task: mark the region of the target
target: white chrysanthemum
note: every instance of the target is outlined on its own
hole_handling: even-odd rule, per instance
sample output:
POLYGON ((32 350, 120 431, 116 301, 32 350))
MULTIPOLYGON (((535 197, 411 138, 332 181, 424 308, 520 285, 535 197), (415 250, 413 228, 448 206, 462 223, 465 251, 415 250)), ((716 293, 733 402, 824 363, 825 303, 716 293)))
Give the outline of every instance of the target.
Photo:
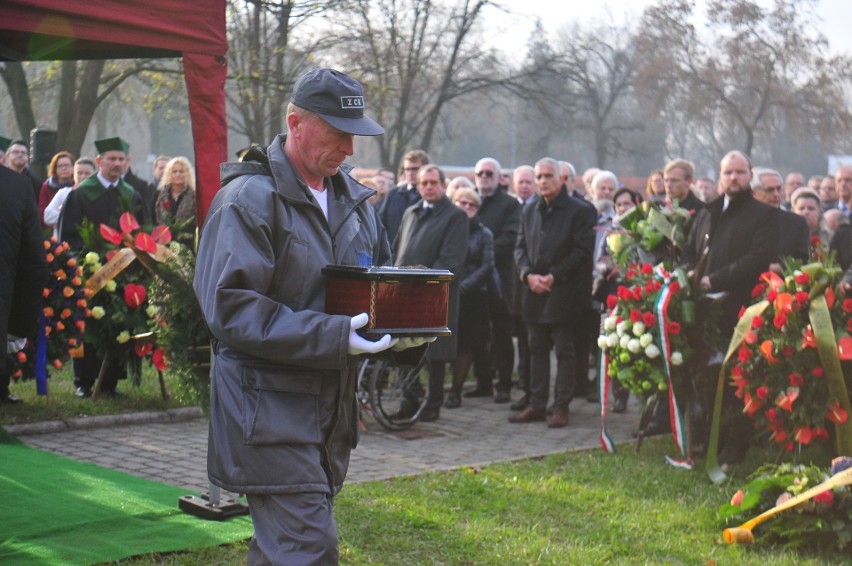
POLYGON ((616 330, 616 324, 617 318, 614 316, 608 316, 604 321, 604 328, 607 332, 611 332, 616 330))
POLYGON ((653 342, 653 337, 650 333, 646 333, 639 337, 639 341, 641 346, 643 349, 653 342))
POLYGON ((627 348, 628 344, 631 339, 630 335, 626 334, 625 334, 620 337, 619 344, 622 348, 627 348))
POLYGON ((678 366, 682 365, 683 361, 683 357, 681 352, 676 351, 671 353, 671 361, 672 365, 677 366, 678 366))
POLYGON ((625 332, 627 327, 628 322, 626 321, 622 321, 616 325, 616 333, 620 336, 624 335, 625 332))
POLYGON ((627 345, 627 349, 632 353, 637 354, 642 350, 639 339, 634 338, 630 339, 627 345))
POLYGON ((632 330, 634 336, 639 337, 645 333, 646 327, 642 321, 634 323, 632 330))
POLYGON ((615 333, 611 333, 606 337, 606 341, 607 345, 609 348, 613 348, 619 344, 619 338, 617 334, 615 333))
POLYGON ((85 263, 92 265, 99 262, 100 259, 98 254, 94 252, 88 252, 85 256, 85 263))
POLYGON ((600 350, 606 350, 608 346, 606 345, 608 344, 607 340, 607 336, 603 335, 600 335, 597 340, 597 344, 600 350))
POLYGON ((645 349, 645 354, 649 359, 654 359, 660 355, 660 351, 655 344, 649 344, 645 349))

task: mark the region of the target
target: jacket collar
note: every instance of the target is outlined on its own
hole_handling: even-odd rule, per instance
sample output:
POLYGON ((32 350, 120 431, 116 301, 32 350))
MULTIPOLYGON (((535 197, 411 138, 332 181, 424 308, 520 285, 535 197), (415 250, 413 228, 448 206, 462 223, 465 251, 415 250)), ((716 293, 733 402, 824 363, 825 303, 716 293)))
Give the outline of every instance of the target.
POLYGON ((535 206, 542 212, 547 212, 548 210, 560 208, 567 208, 569 204, 569 198, 564 184, 561 188, 559 193, 548 206, 544 198, 538 198, 535 202, 535 206))

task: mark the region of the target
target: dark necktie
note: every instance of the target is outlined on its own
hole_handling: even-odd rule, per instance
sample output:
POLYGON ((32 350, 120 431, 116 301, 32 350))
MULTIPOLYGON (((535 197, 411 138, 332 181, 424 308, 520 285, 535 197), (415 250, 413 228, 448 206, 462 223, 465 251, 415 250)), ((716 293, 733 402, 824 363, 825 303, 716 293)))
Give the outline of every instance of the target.
POLYGON ((421 221, 426 219, 430 216, 432 209, 432 207, 424 207, 420 217, 421 221))

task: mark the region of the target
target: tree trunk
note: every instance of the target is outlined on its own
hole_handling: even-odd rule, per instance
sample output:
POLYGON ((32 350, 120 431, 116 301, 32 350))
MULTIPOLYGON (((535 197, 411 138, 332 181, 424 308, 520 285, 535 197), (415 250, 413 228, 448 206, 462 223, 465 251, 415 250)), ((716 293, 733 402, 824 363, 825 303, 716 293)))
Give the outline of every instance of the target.
POLYGON ((30 131, 36 127, 36 121, 31 102, 27 80, 21 62, 5 62, 0 69, 0 74, 7 87, 14 111, 15 117, 19 130, 19 137, 28 142, 30 131))

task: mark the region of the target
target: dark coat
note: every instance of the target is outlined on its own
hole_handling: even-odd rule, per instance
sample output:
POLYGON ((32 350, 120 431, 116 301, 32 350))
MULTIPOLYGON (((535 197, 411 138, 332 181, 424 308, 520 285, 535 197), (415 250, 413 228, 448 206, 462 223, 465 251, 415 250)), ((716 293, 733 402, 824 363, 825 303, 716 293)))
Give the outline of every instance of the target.
POLYGON ((284 135, 278 135, 268 149, 269 169, 258 163, 230 163, 221 165, 223 187, 215 196, 200 239, 194 287, 203 314, 215 338, 211 390, 208 473, 215 484, 237 493, 274 493, 317 492, 338 493, 348 469, 350 450, 356 446, 359 434, 356 389, 358 358, 347 354, 351 317, 325 314, 325 279, 320 270, 327 265, 359 266, 366 255, 370 264, 383 265, 390 259, 389 247, 374 210, 366 200, 375 193, 354 181, 344 167, 325 180, 328 193, 328 219, 283 152, 284 135))
MULTIPOLYGON (((404 213, 398 234, 392 246, 395 266, 414 266, 421 265, 431 269, 444 269, 456 274, 462 270, 467 256, 469 224, 467 216, 462 210, 451 203, 448 198, 444 197, 435 204, 427 217, 423 218, 424 210, 422 204, 413 205, 404 213)), ((434 361, 451 361, 455 359, 457 347, 457 330, 459 287, 458 280, 454 278, 450 286, 448 325, 453 332, 452 336, 439 338, 431 344, 427 352, 427 357, 434 361)))
POLYGON ((709 248, 705 272, 711 283, 711 292, 727 291, 730 295, 722 302, 722 312, 719 322, 721 330, 727 335, 733 329, 740 307, 750 305, 752 288, 759 282, 759 277, 778 256, 778 245, 779 217, 774 208, 754 199, 749 190, 732 199, 726 211, 722 212, 725 198, 716 199, 700 213, 691 230, 685 252, 688 265, 694 265, 701 253, 702 247, 701 242, 708 242, 709 248))
MULTIPOLYGON (((126 211, 128 206, 133 210, 139 210, 143 207, 141 198, 131 186, 123 182, 119 182, 116 189, 106 189, 101 183, 97 175, 93 175, 79 184, 76 190, 71 191, 63 207, 58 226, 58 231, 61 239, 69 243, 73 250, 82 249, 83 241, 79 234, 79 228, 85 218, 94 225, 96 231, 102 223, 117 229, 120 216, 126 211)), ((142 219, 137 216, 137 220, 141 223, 142 219)))
MULTIPOLYGON (((3 195, 3 204, 0 208, 0 335, 5 343, 7 333, 21 338, 35 336, 39 313, 41 309, 41 299, 47 276, 47 268, 40 221, 31 185, 26 178, 0 165, 0 189, 3 195)), ((5 348, 0 357, 0 373, 5 371, 5 348)))
POLYGON ((570 197, 564 188, 549 206, 541 199, 523 208, 515 253, 520 281, 524 282, 523 303, 523 318, 526 323, 561 324, 572 322, 576 315, 591 308, 592 258, 595 238, 594 229, 597 214, 594 207, 587 206, 574 197, 570 197), (533 294, 525 283, 528 274, 553 275, 554 282, 550 292, 542 294, 533 294))
POLYGON ((810 243, 810 230, 805 218, 799 215, 779 209, 777 209, 779 230, 778 249, 778 254, 779 258, 792 257, 807 263, 809 257, 810 243))
POLYGON ((837 253, 837 261, 841 268, 845 271, 852 267, 852 225, 845 223, 840 225, 831 240, 829 250, 837 253))
POLYGON ((492 195, 482 198, 482 203, 477 217, 483 225, 490 229, 494 238, 494 251, 495 265, 500 278, 502 290, 502 295, 511 305, 515 281, 513 277, 514 257, 514 250, 519 228, 521 206, 517 199, 497 189, 492 195))
POLYGON ((387 193, 386 197, 381 201, 378 211, 379 217, 386 229, 389 242, 393 243, 397 235, 403 215, 407 209, 422 200, 416 187, 411 188, 405 183, 399 185, 387 193))
POLYGON ((154 222, 154 205, 157 198, 157 189, 150 184, 133 173, 132 169, 128 169, 127 173, 123 176, 123 180, 132 187, 141 196, 142 206, 140 212, 134 211, 140 223, 145 222, 154 222))
POLYGON ((467 292, 487 292, 493 278, 494 268, 493 235, 489 229, 481 224, 475 216, 469 223, 468 251, 464 265, 456 277, 458 281, 462 300, 467 292))
POLYGON ((691 211, 693 215, 698 213, 698 211, 702 210, 707 206, 690 191, 689 190, 686 197, 679 204, 680 207, 691 211))

